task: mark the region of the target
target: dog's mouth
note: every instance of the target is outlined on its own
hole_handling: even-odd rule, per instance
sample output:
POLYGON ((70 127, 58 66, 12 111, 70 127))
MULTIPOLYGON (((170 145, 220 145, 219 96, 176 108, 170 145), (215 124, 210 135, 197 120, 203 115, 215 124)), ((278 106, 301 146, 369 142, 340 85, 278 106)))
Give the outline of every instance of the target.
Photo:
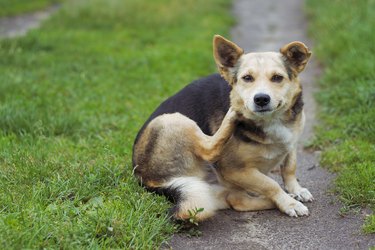
POLYGON ((278 110, 282 107, 282 102, 280 101, 275 109, 273 109, 269 106, 261 107, 256 107, 256 108, 253 112, 256 114, 261 115, 265 115, 273 113, 278 110))
POLYGON ((269 113, 273 111, 273 110, 268 108, 266 109, 258 109, 253 112, 257 113, 261 113, 259 114, 265 113, 269 113))

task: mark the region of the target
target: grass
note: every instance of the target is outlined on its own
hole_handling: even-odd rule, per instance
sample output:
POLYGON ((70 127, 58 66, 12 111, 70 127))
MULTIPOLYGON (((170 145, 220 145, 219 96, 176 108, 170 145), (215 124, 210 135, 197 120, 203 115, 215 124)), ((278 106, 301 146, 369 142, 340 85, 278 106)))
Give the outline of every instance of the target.
MULTIPOLYGON (((368 207, 374 211, 375 207, 375 91, 375 48, 373 44, 375 37, 372 26, 375 22, 375 0, 363 0, 359 1, 349 0, 344 3, 338 0, 328 1, 321 0, 315 1, 309 0, 306 5, 311 18, 310 33, 315 40, 315 48, 317 57, 324 65, 324 73, 320 83, 320 90, 317 96, 317 100, 320 105, 320 117, 322 124, 318 129, 314 145, 323 150, 322 165, 326 166, 338 173, 336 184, 341 200, 349 207, 368 207)), ((367 220, 363 230, 368 233, 375 233, 375 224, 374 213, 367 220)))
POLYGON ((212 57, 211 39, 214 33, 226 34, 232 22, 228 0, 187 0, 182 3, 171 0, 109 0, 69 1, 62 6, 61 10, 39 29, 31 31, 26 37, 0 41, 0 246, 4 249, 37 248, 157 248, 176 230, 176 226, 169 221, 166 210, 170 205, 164 198, 150 194, 139 187, 132 174, 131 157, 132 144, 137 131, 148 116, 161 101, 194 79, 216 71, 212 57))
POLYGON ((35 11, 45 8, 51 5, 62 1, 60 0, 0 0, 0 17, 7 16, 11 16, 24 13, 35 11))

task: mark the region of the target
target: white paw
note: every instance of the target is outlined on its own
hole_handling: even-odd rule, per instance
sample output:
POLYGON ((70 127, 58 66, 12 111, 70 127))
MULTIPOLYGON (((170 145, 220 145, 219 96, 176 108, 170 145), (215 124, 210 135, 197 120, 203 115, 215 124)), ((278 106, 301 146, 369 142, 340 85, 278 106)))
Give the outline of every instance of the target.
POLYGON ((308 189, 304 188, 300 188, 299 190, 289 194, 291 197, 302 202, 310 202, 314 200, 313 196, 312 195, 309 191, 308 189))
POLYGON ((297 201, 295 201, 294 204, 289 205, 289 206, 284 212, 288 215, 292 217, 304 216, 308 216, 309 215, 309 211, 307 207, 301 203, 297 201))

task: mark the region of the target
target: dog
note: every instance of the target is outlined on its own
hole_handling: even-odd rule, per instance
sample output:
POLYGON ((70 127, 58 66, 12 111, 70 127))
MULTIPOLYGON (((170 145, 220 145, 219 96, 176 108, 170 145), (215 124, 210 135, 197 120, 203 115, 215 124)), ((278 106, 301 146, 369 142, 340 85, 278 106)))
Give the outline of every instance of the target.
POLYGON ((309 202, 314 199, 308 189, 301 187, 296 178, 296 157, 297 141, 303 129, 305 119, 303 109, 302 89, 298 76, 304 69, 311 55, 310 50, 301 42, 296 41, 283 46, 279 52, 249 53, 245 54, 242 48, 221 36, 215 35, 213 41, 213 55, 220 74, 214 74, 193 82, 165 101, 154 111, 138 133, 133 146, 133 159, 134 174, 147 190, 165 195, 176 204, 170 209, 174 219, 185 220, 194 215, 197 221, 202 221, 214 215, 217 210, 231 208, 238 211, 252 211, 270 209, 277 207, 281 212, 293 217, 309 215, 309 209, 301 202, 309 202), (286 192, 281 188, 279 184, 267 175, 270 170, 279 166, 286 192))

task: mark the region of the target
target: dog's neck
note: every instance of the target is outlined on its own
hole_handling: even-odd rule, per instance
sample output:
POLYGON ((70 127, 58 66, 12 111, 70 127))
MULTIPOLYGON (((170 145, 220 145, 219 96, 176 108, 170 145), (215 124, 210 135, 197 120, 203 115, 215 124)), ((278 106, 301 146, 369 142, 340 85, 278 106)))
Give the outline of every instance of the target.
POLYGON ((264 143, 267 138, 267 136, 262 127, 257 125, 255 122, 249 119, 243 118, 241 118, 237 120, 237 124, 236 129, 234 135, 240 139, 240 140, 251 143, 264 143))
POLYGON ((235 133, 235 136, 239 138, 240 140, 251 143, 256 143, 267 144, 280 143, 285 144, 295 142, 297 138, 293 132, 293 126, 301 120, 296 118, 302 113, 303 109, 303 105, 302 96, 297 98, 295 103, 292 107, 282 114, 271 116, 264 119, 255 119, 257 118, 249 119, 244 117, 240 117, 237 121, 237 125, 235 133))
POLYGON ((293 143, 296 139, 291 127, 286 124, 281 119, 273 120, 273 122, 266 122, 258 123, 249 119, 244 120, 238 120, 237 123, 236 129, 234 133, 235 137, 245 142, 249 143, 270 144, 279 143, 284 144, 293 143))

